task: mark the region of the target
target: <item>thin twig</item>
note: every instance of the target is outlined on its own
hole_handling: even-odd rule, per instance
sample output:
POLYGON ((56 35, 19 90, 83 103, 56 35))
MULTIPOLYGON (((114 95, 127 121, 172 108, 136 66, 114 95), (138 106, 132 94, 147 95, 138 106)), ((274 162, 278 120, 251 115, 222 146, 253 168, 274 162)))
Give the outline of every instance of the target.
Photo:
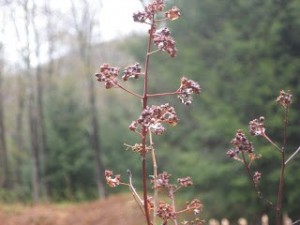
POLYGON ((291 225, 295 225, 299 223, 300 225, 300 219, 298 220, 293 222, 291 225))
POLYGON ((117 86, 126 92, 132 95, 141 99, 142 97, 142 96, 131 91, 122 86, 123 85, 117 84, 117 86))
POLYGON ((250 179, 254 189, 259 199, 263 200, 265 202, 270 206, 273 208, 274 208, 274 207, 273 203, 264 197, 261 191, 257 186, 253 179, 250 168, 246 160, 244 152, 242 152, 242 158, 245 169, 249 177, 249 179, 250 179))
POLYGON ((300 150, 300 145, 297 150, 285 161, 285 165, 287 165, 287 164, 292 158, 296 156, 296 155, 300 150))
POLYGON ((282 149, 276 144, 275 144, 264 132, 262 136, 267 140, 280 152, 282 152, 282 149))
POLYGON ((152 55, 153 54, 161 51, 162 50, 158 49, 156 50, 155 50, 151 52, 148 53, 148 55, 152 55))
POLYGON ((153 190, 154 188, 153 198, 154 196, 153 203, 153 218, 152 220, 153 224, 156 224, 156 214, 157 208, 158 194, 157 183, 158 169, 156 158, 155 150, 151 132, 149 132, 149 136, 151 151, 153 166, 153 171, 154 185, 153 190))
POLYGON ((145 213, 143 207, 143 201, 138 194, 135 189, 132 183, 132 174, 130 170, 128 168, 127 172, 129 176, 129 185, 128 185, 132 194, 140 209, 145 216, 145 213))
POLYGON ((172 92, 160 93, 152 94, 148 94, 148 97, 157 97, 161 96, 176 95, 181 93, 177 90, 178 91, 172 92))
MULTIPOLYGON (((170 188, 169 193, 170 199, 171 197, 171 202, 174 212, 176 212, 176 208, 174 194, 173 188, 170 188)), ((173 220, 174 225, 178 225, 178 223, 176 218, 176 216, 173 220)))

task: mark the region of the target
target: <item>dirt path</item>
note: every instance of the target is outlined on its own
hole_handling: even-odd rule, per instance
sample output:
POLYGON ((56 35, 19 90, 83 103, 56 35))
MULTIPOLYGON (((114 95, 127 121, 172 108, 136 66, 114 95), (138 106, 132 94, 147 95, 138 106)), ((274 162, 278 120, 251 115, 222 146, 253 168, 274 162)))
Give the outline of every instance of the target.
POLYGON ((139 225, 143 223, 143 218, 134 201, 131 197, 125 196, 111 196, 105 200, 66 206, 47 204, 31 206, 13 205, 4 205, 0 206, 0 225, 139 225))

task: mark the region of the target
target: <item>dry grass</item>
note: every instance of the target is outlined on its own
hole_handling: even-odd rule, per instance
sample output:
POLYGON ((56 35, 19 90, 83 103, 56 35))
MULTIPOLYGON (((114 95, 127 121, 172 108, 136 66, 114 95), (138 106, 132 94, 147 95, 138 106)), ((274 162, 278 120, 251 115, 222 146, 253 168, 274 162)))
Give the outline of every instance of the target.
POLYGON ((31 206, 25 206, 17 204, 13 205, 0 205, 0 225, 108 225, 112 224, 117 225, 139 225, 143 223, 144 219, 131 196, 119 195, 117 196, 111 196, 105 200, 86 203, 82 203, 74 205, 67 205, 63 206, 50 204, 43 204, 31 206))

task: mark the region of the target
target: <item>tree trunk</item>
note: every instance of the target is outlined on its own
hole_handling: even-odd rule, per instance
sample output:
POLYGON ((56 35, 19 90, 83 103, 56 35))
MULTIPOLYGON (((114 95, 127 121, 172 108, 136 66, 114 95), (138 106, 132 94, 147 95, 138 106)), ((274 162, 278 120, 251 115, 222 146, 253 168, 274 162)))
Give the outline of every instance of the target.
POLYGON ((18 77, 18 92, 19 90, 18 97, 18 103, 17 107, 18 107, 17 111, 16 120, 16 139, 17 147, 18 155, 17 153, 16 173, 16 179, 18 184, 21 185, 22 183, 22 177, 21 172, 23 163, 23 159, 25 150, 24 141, 23 128, 24 108, 25 103, 24 92, 24 84, 23 80, 19 74, 18 77))
POLYGON ((99 137, 99 131, 96 105, 95 96, 95 86, 94 81, 90 78, 89 85, 89 97, 91 116, 91 126, 92 128, 91 141, 94 154, 95 172, 95 176, 97 184, 98 190, 99 198, 104 198, 106 195, 105 187, 104 174, 104 164, 102 158, 101 145, 99 137))
MULTIPOLYGON (((7 151, 6 138, 6 134, 5 125, 4 121, 5 121, 4 115, 3 90, 3 72, 2 74, 3 66, 1 61, 0 70, 0 151, 1 165, 1 169, 3 172, 3 181, 2 186, 5 188, 10 188, 11 186, 9 166, 8 155, 7 151)), ((1 48, 0 50, 1 52, 1 48)))
MULTIPOLYGON (((91 38, 93 33, 95 22, 94 17, 96 12, 96 8, 92 10, 90 3, 86 0, 82 0, 82 4, 80 10, 81 14, 79 14, 72 0, 71 2, 73 19, 77 37, 79 54, 84 67, 84 73, 91 74, 91 38)), ((95 177, 97 184, 99 198, 104 198, 106 194, 105 192, 104 169, 104 164, 102 159, 101 144, 99 136, 99 124, 97 116, 97 112, 95 91, 95 87, 94 82, 90 76, 89 79, 89 108, 90 112, 91 132, 90 136, 93 153, 94 157, 95 177)))

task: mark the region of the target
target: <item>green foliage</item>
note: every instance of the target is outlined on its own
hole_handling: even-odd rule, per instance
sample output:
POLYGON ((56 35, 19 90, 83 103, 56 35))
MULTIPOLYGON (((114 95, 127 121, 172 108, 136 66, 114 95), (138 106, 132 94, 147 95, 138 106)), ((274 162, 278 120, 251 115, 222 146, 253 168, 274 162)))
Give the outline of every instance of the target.
POLYGON ((92 153, 88 143, 87 126, 85 122, 87 113, 86 109, 79 104, 80 97, 78 92, 76 92, 75 84, 70 82, 62 88, 56 87, 49 97, 49 103, 47 106, 47 112, 50 123, 47 124, 47 129, 49 134, 47 150, 46 181, 49 188, 51 197, 55 199, 69 198, 76 199, 76 195, 80 192, 84 191, 87 195, 86 197, 90 196, 95 186, 94 178, 93 174, 92 153))

